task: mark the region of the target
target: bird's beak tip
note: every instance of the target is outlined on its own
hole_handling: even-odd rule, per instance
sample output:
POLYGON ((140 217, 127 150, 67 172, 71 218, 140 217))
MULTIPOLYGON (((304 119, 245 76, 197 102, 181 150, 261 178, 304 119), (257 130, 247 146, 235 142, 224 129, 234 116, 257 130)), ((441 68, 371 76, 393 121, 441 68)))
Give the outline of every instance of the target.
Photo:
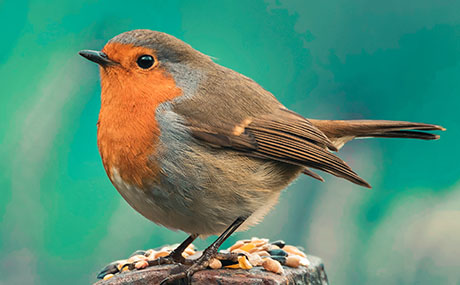
POLYGON ((78 52, 79 55, 85 58, 98 64, 103 67, 110 65, 118 64, 116 62, 108 58, 108 57, 104 52, 91 50, 82 50, 78 52))

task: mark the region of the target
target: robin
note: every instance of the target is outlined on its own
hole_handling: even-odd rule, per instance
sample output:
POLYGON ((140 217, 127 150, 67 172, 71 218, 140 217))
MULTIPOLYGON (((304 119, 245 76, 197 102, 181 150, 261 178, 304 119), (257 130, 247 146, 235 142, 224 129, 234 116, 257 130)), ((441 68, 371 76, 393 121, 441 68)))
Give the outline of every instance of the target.
POLYGON ((372 137, 435 140, 440 136, 423 131, 446 130, 439 125, 398 121, 364 120, 321 120, 307 119, 283 106, 273 95, 248 77, 213 62, 211 58, 171 35, 151 30, 133 30, 118 35, 110 40, 101 51, 82 50, 78 54, 100 65, 101 89, 101 106, 98 123, 98 146, 106 173, 117 190, 130 205, 147 219, 171 229, 183 231, 191 235, 168 256, 152 263, 193 263, 186 271, 168 277, 163 283, 188 276, 208 265, 211 258, 216 257, 219 246, 236 230, 243 230, 257 223, 275 205, 282 190, 302 173, 322 181, 322 177, 313 172, 312 168, 343 178, 361 186, 370 188, 369 184, 355 173, 344 161, 334 154, 347 142, 355 138, 372 137), (180 254, 197 236, 220 235, 195 262, 185 260, 180 254))

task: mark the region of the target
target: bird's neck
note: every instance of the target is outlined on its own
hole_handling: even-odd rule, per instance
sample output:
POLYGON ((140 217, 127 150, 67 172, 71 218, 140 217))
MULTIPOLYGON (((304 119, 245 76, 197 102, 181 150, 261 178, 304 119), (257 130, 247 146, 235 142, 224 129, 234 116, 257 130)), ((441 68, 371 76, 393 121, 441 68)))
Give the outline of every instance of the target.
POLYGON ((114 175, 119 175, 123 182, 143 188, 144 184, 150 184, 156 180, 159 172, 159 168, 155 155, 160 133, 155 115, 158 105, 165 101, 160 99, 177 96, 177 90, 172 94, 173 89, 165 90, 164 84, 157 88, 153 84, 133 86, 125 82, 121 85, 106 83, 102 77, 101 107, 98 124, 98 146, 105 169, 110 179, 114 182, 114 175), (142 86, 152 86, 148 91, 142 86), (169 95, 164 93, 169 91, 169 95))

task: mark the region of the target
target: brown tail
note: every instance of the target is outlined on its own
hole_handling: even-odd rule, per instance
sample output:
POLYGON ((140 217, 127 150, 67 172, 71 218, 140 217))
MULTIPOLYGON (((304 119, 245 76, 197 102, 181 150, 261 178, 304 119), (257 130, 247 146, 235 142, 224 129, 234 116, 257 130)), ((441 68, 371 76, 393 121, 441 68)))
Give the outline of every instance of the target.
POLYGON ((432 140, 439 139, 439 135, 425 132, 423 131, 445 130, 445 128, 437 125, 400 121, 370 120, 349 120, 345 121, 341 120, 319 120, 309 119, 309 121, 324 133, 332 142, 335 147, 339 149, 347 142, 355 138, 370 137, 397 138, 408 138, 428 140, 432 140))

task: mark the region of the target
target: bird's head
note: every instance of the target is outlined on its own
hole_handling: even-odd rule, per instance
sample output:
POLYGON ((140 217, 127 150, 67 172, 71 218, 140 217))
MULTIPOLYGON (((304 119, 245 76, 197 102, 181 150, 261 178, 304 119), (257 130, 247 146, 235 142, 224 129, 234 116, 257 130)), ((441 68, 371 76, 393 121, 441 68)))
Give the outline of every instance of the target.
POLYGON ((131 96, 154 99, 160 103, 177 96, 178 91, 174 90, 177 86, 176 81, 191 73, 186 69, 195 70, 202 64, 210 61, 209 57, 199 52, 184 42, 170 35, 160 32, 148 30, 134 30, 117 35, 108 42, 101 51, 85 50, 80 51, 79 54, 89 60, 99 64, 100 68, 102 91, 102 101, 114 102, 113 100, 121 99, 132 100, 131 96))

